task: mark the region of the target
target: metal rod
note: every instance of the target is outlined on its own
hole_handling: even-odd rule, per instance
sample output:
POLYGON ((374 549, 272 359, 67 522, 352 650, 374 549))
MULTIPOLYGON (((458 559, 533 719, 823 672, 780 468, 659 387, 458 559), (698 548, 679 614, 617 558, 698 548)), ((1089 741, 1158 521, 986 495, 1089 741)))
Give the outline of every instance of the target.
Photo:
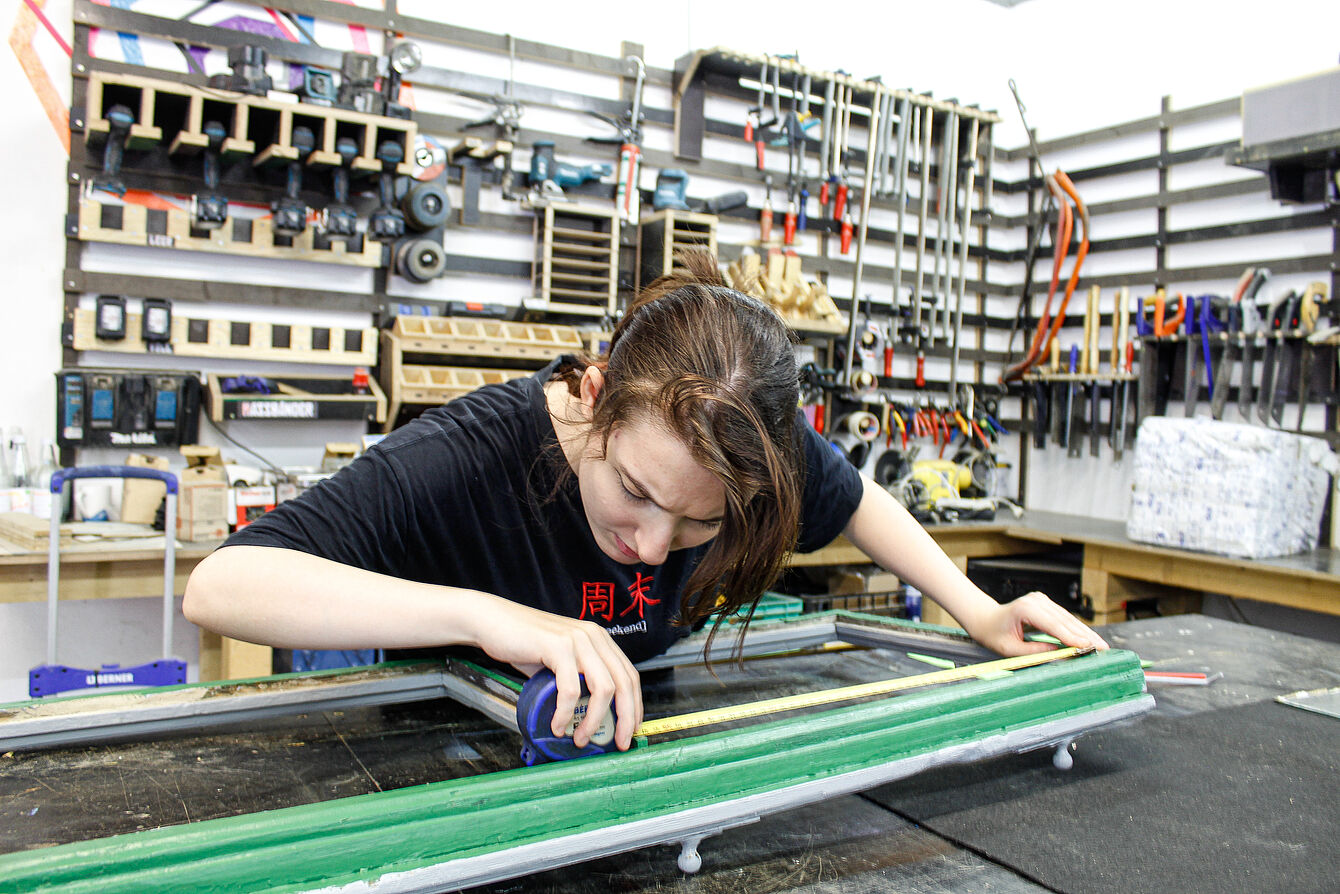
POLYGON ((827 181, 830 168, 830 153, 831 149, 836 83, 830 80, 825 88, 824 107, 822 122, 821 145, 819 154, 821 163, 820 179, 822 183, 827 181))
POLYGON ((911 102, 905 96, 900 103, 897 151, 898 155, 895 183, 895 193, 897 197, 897 215, 893 288, 891 305, 895 318, 899 307, 902 275, 902 259, 904 244, 904 229, 907 193, 907 179, 909 154, 908 149, 908 140, 911 122, 911 102))
POLYGON ((878 138, 883 88, 877 87, 871 103, 867 142, 866 165, 862 189, 861 218, 858 226, 852 301, 847 340, 844 384, 851 386, 857 331, 857 311, 860 305, 864 257, 863 252, 868 229, 868 220, 875 173, 875 148, 873 144, 878 138))
POLYGON ((889 168, 890 148, 892 141, 892 128, 894 117, 893 109, 894 101, 890 93, 884 92, 882 98, 880 136, 880 152, 877 177, 878 183, 878 195, 885 196, 891 192, 892 188, 889 168))
POLYGON ((973 193, 975 186, 976 161, 979 133, 979 122, 974 118, 971 123, 967 160, 967 171, 965 179, 965 194, 962 210, 961 239, 959 257, 959 278, 956 295, 950 378, 950 401, 957 401, 958 367, 962 329, 963 303, 965 294, 969 233, 973 193))
POLYGON ((958 193, 958 170, 960 154, 958 145, 961 119, 955 114, 953 120, 947 155, 949 169, 947 178, 948 188, 948 203, 943 209, 946 225, 945 230, 946 238, 943 242, 944 260, 944 272, 942 286, 942 304, 941 321, 942 333, 946 342, 950 336, 950 310, 949 303, 952 290, 952 264, 955 253, 955 234, 957 223, 958 193))
POLYGON ((922 343, 922 295, 924 287, 924 264, 926 225, 928 209, 930 137, 933 125, 933 108, 925 107, 919 117, 921 132, 919 157, 920 173, 920 200, 919 204, 915 291, 912 296, 914 337, 916 347, 920 350, 922 343))
POLYGON ((944 120, 937 187, 936 241, 931 278, 933 302, 929 311, 930 317, 928 328, 929 345, 934 346, 936 337, 936 329, 942 306, 947 302, 948 250, 952 238, 949 234, 950 224, 948 210, 952 200, 947 197, 953 192, 953 184, 950 178, 955 153, 952 145, 956 140, 956 128, 957 118, 951 110, 944 120))
MULTIPOLYGON (((170 491, 165 496, 165 513, 164 590, 162 612, 162 646, 161 657, 166 658, 173 656, 172 643, 173 635, 175 584, 175 542, 177 503, 178 495, 170 491)), ((59 516, 59 501, 53 507, 53 516, 59 516)))
POLYGON ((46 666, 50 667, 56 665, 56 646, 57 638, 59 578, 60 521, 65 483, 62 481, 61 490, 53 495, 49 524, 47 603, 47 623, 46 666))

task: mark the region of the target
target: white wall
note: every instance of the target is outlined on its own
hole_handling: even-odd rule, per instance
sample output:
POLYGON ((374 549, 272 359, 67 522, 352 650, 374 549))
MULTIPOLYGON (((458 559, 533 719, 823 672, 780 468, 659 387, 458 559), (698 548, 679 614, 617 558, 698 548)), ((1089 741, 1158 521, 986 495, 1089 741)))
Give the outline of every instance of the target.
MULTIPOLYGON (((1009 10, 978 0, 904 0, 847 4, 839 15, 817 18, 814 3, 783 0, 767 5, 700 0, 653 6, 599 1, 568 8, 527 0, 500 7, 451 3, 448 14, 437 0, 400 0, 402 14, 446 18, 453 24, 616 56, 621 39, 645 44, 648 64, 669 68, 682 53, 715 45, 776 53, 797 51, 808 66, 846 69, 860 76, 882 75, 886 83, 996 109, 1005 118, 997 133, 997 145, 1013 147, 1025 141, 1007 81, 1014 78, 1027 104, 1029 121, 1045 139, 1155 114, 1164 93, 1180 108, 1238 95, 1245 88, 1315 72, 1336 64, 1340 6, 1332 0, 1280 0, 1265 13, 1257 6, 1197 0, 1190 2, 1034 0, 1009 10)), ((0 78, 9 99, 0 168, 9 172, 0 235, 7 280, 0 337, 0 427, 22 426, 31 445, 54 436, 54 372, 59 369, 66 161, 64 150, 11 51, 0 51, 0 78)), ((1046 457, 1028 496, 1032 506, 1119 517, 1125 509, 1121 472, 1089 462, 1068 463, 1046 457)), ((105 643, 88 645, 82 660, 143 660, 157 648, 157 614, 149 600, 70 603, 68 630, 114 630, 105 643)), ((283 463, 300 463, 326 440, 348 439, 348 429, 284 430, 253 428, 233 432, 283 463)), ((0 638, 41 644, 45 628, 37 606, 0 605, 0 638)), ((21 697, 32 650, 25 645, 0 658, 0 701, 21 697)), ((65 104, 69 101, 68 61, 40 28, 34 44, 65 104)), ((69 0, 49 0, 47 14, 68 39, 71 13, 69 0)), ((20 13, 22 0, 0 0, 0 21, 8 32, 20 13)), ((195 659, 189 637, 182 637, 183 657, 195 659)), ((1004 167, 997 174, 1011 180, 1019 174, 1004 167)), ((1001 211, 1020 212, 1001 197, 1001 211)), ((221 443, 202 425, 204 440, 221 443)), ((1000 306, 993 313, 1011 314, 1013 306, 1000 306)))

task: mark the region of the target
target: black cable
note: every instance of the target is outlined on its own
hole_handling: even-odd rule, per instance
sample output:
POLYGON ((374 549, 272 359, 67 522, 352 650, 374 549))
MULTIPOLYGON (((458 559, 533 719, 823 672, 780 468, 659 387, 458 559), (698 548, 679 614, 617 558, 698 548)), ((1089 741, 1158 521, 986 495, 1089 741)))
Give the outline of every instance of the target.
POLYGON ((280 12, 307 40, 313 47, 320 47, 314 37, 300 22, 297 16, 289 12, 280 12))
MULTIPOLYGON (((1054 198, 1044 182, 1046 176, 1039 148, 1033 130, 1029 128, 1025 113, 1026 109, 1019 95, 1017 86, 1011 77, 1008 83, 1017 105, 1021 123, 1029 140, 1031 161, 1037 166, 1039 176, 1043 178, 1042 192, 1045 200, 1032 240, 1026 252, 1025 259, 1024 281, 1014 321, 1008 337, 1006 351, 1006 366, 1012 365, 1014 357, 1013 348, 1015 334, 1026 330, 1032 321, 1030 303, 1034 267, 1043 237, 1047 231, 1047 223, 1055 209, 1054 198)), ((1020 346, 1028 350, 1025 334, 1025 344, 1020 346)), ((1043 351, 1048 346, 1042 345, 1043 351)))
POLYGON ((238 441, 226 432, 222 427, 206 414, 206 418, 217 433, 235 446, 259 460, 271 471, 283 478, 287 477, 288 473, 260 454, 238 441))
POLYGON ((176 46, 185 58, 189 68, 195 73, 203 77, 208 78, 207 74, 200 65, 198 61, 192 54, 189 47, 184 42, 176 42, 176 46))
POLYGON ((191 11, 180 17, 178 21, 190 21, 196 15, 218 2, 218 0, 206 0, 191 11))

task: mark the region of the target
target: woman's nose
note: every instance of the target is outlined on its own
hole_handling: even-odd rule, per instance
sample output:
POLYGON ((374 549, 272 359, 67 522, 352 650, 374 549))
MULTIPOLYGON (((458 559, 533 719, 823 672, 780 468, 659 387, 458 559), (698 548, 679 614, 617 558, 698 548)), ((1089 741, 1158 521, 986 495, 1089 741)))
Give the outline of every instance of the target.
POLYGON ((669 519, 656 519, 658 520, 645 522, 639 526, 636 535, 636 550, 642 562, 651 565, 663 564, 668 555, 674 535, 674 527, 669 519))

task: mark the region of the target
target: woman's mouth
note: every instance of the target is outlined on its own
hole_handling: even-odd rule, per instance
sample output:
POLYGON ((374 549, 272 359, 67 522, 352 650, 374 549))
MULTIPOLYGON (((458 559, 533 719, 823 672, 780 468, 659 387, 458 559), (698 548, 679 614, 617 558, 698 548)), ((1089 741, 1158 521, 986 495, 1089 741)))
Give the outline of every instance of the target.
POLYGON ((633 550, 616 534, 613 535, 617 546, 624 555, 635 561, 640 561, 640 556, 633 550))

